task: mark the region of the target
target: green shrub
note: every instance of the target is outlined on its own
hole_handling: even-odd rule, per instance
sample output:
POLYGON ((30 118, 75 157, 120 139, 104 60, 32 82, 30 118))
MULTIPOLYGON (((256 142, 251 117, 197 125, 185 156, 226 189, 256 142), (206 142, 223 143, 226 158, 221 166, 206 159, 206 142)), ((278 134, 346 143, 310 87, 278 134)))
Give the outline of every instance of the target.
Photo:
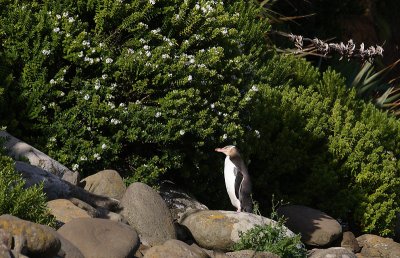
POLYGON ((259 200, 267 200, 273 193, 292 203, 300 203, 315 207, 327 212, 333 216, 354 222, 364 231, 375 232, 385 235, 393 234, 396 215, 399 210, 399 192, 400 188, 399 169, 399 148, 400 124, 396 119, 378 110, 371 104, 366 104, 356 99, 354 91, 348 89, 346 94, 337 88, 331 90, 328 84, 335 80, 336 75, 330 71, 316 87, 305 88, 301 87, 274 88, 266 87, 260 88, 260 99, 254 102, 253 124, 260 133, 259 140, 249 152, 253 154, 249 168, 253 175, 255 198, 259 200), (324 96, 319 93, 324 88, 324 96), (257 114, 256 110, 264 110, 257 114))
POLYGON ((305 258, 307 253, 303 243, 301 241, 301 235, 299 234, 292 236, 287 236, 287 229, 284 225, 285 221, 284 217, 279 217, 274 209, 269 217, 277 222, 275 223, 258 225, 245 232, 239 232, 240 239, 234 246, 234 250, 253 250, 257 252, 261 252, 264 251, 273 253, 278 255, 282 258, 305 258))
MULTIPOLYGON (((244 133, 246 126, 240 123, 240 113, 249 103, 241 100, 251 94, 263 75, 261 65, 268 56, 263 34, 269 27, 267 22, 256 17, 258 10, 255 4, 241 1, 169 1, 165 0, 149 1, 67 1, 11 1, 2 8, 0 31, 8 38, 3 44, 5 56, 12 58, 16 68, 14 72, 16 79, 13 91, 21 93, 15 103, 19 103, 23 108, 21 124, 10 127, 40 135, 47 145, 43 149, 57 160, 86 175, 106 167, 114 167, 133 179, 153 184, 163 173, 187 166, 201 173, 201 160, 210 160, 210 150, 214 149, 216 142, 239 140, 244 133)), ((212 162, 209 167, 216 167, 217 162, 212 162)))
POLYGON ((41 224, 46 224, 50 226, 54 226, 55 220, 53 216, 49 213, 46 202, 47 202, 46 197, 43 191, 43 184, 26 188, 24 188, 25 182, 21 175, 16 172, 14 166, 14 161, 10 158, 0 153, 0 214, 10 214, 20 218, 41 224))

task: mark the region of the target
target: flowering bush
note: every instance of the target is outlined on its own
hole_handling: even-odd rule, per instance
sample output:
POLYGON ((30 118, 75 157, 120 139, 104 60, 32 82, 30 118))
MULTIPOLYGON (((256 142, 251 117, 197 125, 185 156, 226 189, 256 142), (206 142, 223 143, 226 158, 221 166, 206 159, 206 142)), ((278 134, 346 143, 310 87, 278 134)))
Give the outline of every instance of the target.
POLYGON ((144 1, 66 1, 62 4, 49 0, 35 1, 9 2, 1 11, 1 30, 5 55, 13 60, 15 81, 12 89, 19 98, 15 103, 24 107, 20 124, 8 128, 19 128, 42 137, 47 152, 59 161, 84 174, 90 174, 101 168, 110 167, 117 169, 136 180, 152 183, 168 170, 172 171, 187 166, 201 174, 204 169, 208 171, 219 163, 218 158, 205 165, 203 161, 209 160, 214 146, 240 139, 248 130, 240 120, 241 112, 248 106, 260 80, 264 76, 261 65, 268 55, 263 36, 268 27, 268 22, 257 18, 257 7, 253 4, 240 1, 172 1, 168 0, 144 1))

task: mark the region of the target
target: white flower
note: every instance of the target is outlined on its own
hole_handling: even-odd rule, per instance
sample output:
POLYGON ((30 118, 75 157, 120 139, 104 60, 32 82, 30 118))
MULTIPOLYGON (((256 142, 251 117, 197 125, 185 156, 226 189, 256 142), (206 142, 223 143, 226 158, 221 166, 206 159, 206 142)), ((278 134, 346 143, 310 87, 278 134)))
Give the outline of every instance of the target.
POLYGON ((169 54, 162 54, 162 58, 165 59, 170 58, 169 54))
POLYGON ((178 21, 180 19, 180 15, 178 14, 176 14, 175 17, 178 21))
POLYGON ((168 73, 168 77, 172 77, 172 73, 168 73))
POLYGON ((229 33, 228 32, 227 28, 223 28, 221 32, 224 36, 225 35, 229 33))
POLYGON ((61 28, 57 27, 53 29, 53 32, 57 32, 56 33, 60 31, 60 29, 61 28))
POLYGON ((53 79, 51 79, 50 82, 50 84, 55 84, 57 82, 53 79))
POLYGON ((62 90, 60 93, 61 98, 62 97, 66 95, 65 94, 62 90))
POLYGON ((47 56, 50 55, 51 51, 46 49, 43 49, 42 52, 42 54, 47 56))
POLYGON ((148 25, 142 22, 139 22, 139 25, 143 27, 148 28, 148 25))
POLYGON ((69 17, 68 21, 69 23, 73 23, 75 21, 73 17, 69 17))
POLYGON ((89 127, 85 128, 89 131, 91 131, 91 127, 89 127))
POLYGON ((127 106, 123 103, 121 103, 120 102, 119 107, 124 107, 127 106))
POLYGON ((209 106, 213 109, 215 108, 215 104, 213 103, 209 106))
POLYGON ((82 45, 87 46, 91 45, 90 44, 90 42, 86 40, 83 40, 82 43, 82 45))
POLYGON ((116 125, 121 123, 121 121, 117 119, 113 118, 112 117, 111 122, 112 124, 116 125))
POLYGON ((93 156, 95 159, 100 160, 101 158, 101 157, 99 153, 95 153, 93 156))
POLYGON ((145 54, 148 58, 149 57, 151 56, 151 52, 150 51, 146 51, 145 54))
POLYGON ((52 142, 55 142, 56 140, 56 138, 55 137, 51 137, 49 140, 52 142))
POLYGON ((89 100, 90 97, 87 93, 84 97, 85 100, 89 100))
POLYGON ((111 58, 106 58, 106 63, 109 64, 113 62, 113 59, 111 58))
POLYGON ((192 81, 192 75, 189 75, 188 77, 188 81, 192 81))
POLYGON ((145 45, 142 47, 146 50, 150 49, 151 48, 147 45, 145 45))
POLYGON ((110 88, 113 89, 115 89, 117 85, 116 83, 112 83, 110 88))
POLYGON ((78 55, 78 57, 83 57, 83 51, 80 51, 78 55))
POLYGON ((102 80, 103 78, 104 80, 108 78, 108 75, 107 74, 103 74, 102 76, 102 80))
POLYGON ((104 142, 101 147, 102 149, 106 149, 107 147, 107 146, 104 142))
POLYGON ((79 167, 79 165, 77 164, 73 164, 72 169, 74 171, 76 171, 79 167))
POLYGON ((87 157, 85 156, 81 156, 80 159, 82 161, 86 161, 87 159, 87 157))
POLYGON ((185 133, 185 131, 183 130, 181 130, 179 131, 180 135, 184 135, 185 133))
POLYGON ((222 137, 224 140, 227 139, 227 134, 224 134, 222 137))
POLYGON ((258 91, 258 87, 254 85, 253 85, 251 89, 251 91, 257 92, 258 91))
POLYGON ((115 104, 111 102, 108 102, 108 106, 112 109, 116 108, 115 107, 115 104))
POLYGON ((260 132, 258 130, 254 130, 255 134, 256 134, 257 138, 260 138, 260 132))
POLYGON ((63 17, 68 17, 69 13, 67 12, 63 12, 63 17))
POLYGON ((57 14, 56 17, 57 19, 61 19, 61 15, 57 14))
POLYGON ((150 4, 154 5, 156 2, 155 0, 149 0, 150 4))
POLYGON ((151 33, 156 34, 160 33, 161 29, 159 28, 157 29, 151 30, 151 33))
POLYGON ((157 118, 161 116, 161 112, 157 112, 155 115, 156 119, 157 118))

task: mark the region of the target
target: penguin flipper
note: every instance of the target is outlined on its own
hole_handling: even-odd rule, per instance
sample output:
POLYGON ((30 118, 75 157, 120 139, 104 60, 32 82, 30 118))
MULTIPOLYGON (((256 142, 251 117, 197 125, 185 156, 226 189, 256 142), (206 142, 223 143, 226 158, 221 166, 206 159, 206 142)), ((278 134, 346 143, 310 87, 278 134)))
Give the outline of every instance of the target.
POLYGON ((240 195, 241 185, 243 178, 243 177, 239 170, 238 171, 238 167, 237 169, 236 167, 234 172, 236 176, 235 179, 235 183, 234 188, 235 186, 235 192, 236 198, 240 200, 240 195))

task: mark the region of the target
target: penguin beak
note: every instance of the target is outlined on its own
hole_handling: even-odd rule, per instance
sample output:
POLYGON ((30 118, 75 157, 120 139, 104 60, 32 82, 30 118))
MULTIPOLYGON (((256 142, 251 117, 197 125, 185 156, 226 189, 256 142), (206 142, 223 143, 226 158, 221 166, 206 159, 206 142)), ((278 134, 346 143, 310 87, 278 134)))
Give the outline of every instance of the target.
POLYGON ((226 152, 227 150, 223 148, 216 148, 215 150, 216 152, 220 152, 226 154, 226 152))

